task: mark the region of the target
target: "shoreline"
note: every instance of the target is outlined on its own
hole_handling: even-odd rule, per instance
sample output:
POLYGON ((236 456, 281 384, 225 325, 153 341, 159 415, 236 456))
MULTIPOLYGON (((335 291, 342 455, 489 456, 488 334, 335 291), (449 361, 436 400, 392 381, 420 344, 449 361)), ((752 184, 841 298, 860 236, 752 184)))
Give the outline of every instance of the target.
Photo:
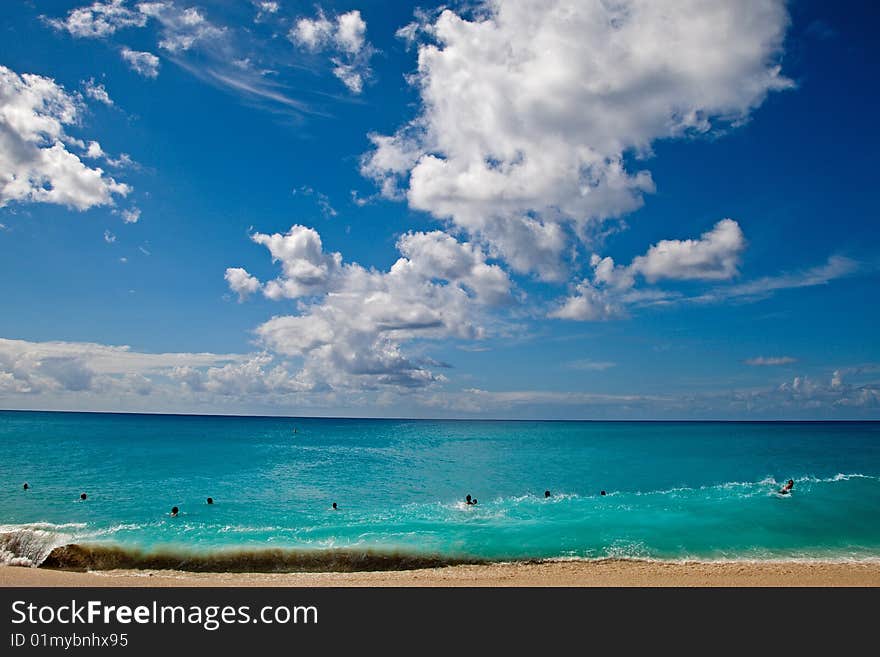
POLYGON ((112 570, 83 572, 16 566, 0 566, 0 587, 314 587, 646 587, 730 587, 861 586, 880 587, 880 561, 723 561, 715 562, 649 561, 608 559, 592 561, 573 560, 460 565, 410 570, 349 572, 244 573, 199 573, 169 570, 112 570))

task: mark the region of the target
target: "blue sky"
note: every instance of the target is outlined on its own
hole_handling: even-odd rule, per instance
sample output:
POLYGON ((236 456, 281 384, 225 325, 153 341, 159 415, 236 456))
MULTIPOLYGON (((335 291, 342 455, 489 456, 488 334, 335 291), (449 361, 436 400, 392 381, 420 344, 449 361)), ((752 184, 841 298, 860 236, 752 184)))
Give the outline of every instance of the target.
POLYGON ((79 1, 2 3, 0 14, 0 408, 377 416, 562 418, 880 418, 877 210, 871 190, 877 146, 875 10, 861 4, 696 1, 677 10, 635 0, 617 5, 567 0, 408 6, 398 2, 79 1))

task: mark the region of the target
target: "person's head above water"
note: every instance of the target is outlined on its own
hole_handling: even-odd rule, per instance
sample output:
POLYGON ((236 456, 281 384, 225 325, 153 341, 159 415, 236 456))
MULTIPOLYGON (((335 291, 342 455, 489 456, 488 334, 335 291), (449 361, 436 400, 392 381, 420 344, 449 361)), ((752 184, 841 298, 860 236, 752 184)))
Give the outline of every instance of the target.
POLYGON ((87 495, 84 491, 83 493, 81 493, 80 498, 81 500, 85 500, 87 499, 87 495))
POLYGON ((472 503, 474 505, 476 505, 478 502, 476 498, 473 498, 472 503))
POLYGON ((467 494, 466 497, 466 502, 470 504, 472 499, 471 495, 469 494, 467 494))
POLYGON ((338 510, 337 503, 335 502, 332 503, 332 507, 334 510, 338 510))
POLYGON ((551 496, 551 492, 549 490, 545 490, 544 495, 545 498, 549 498, 551 496))
POLYGON ((207 504, 211 505, 215 502, 214 501, 212 497, 208 497, 206 501, 207 503, 207 504))
POLYGON ((26 481, 23 485, 23 489, 26 490, 30 489, 29 488, 29 485, 26 481))
POLYGON ((606 496, 606 492, 605 490, 601 490, 600 493, 601 496, 606 496))
POLYGON ((173 517, 177 516, 179 512, 179 510, 177 506, 173 506, 171 510, 171 514, 169 514, 173 517))
POLYGON ((793 479, 789 479, 787 483, 789 486, 793 486, 794 482, 793 479))

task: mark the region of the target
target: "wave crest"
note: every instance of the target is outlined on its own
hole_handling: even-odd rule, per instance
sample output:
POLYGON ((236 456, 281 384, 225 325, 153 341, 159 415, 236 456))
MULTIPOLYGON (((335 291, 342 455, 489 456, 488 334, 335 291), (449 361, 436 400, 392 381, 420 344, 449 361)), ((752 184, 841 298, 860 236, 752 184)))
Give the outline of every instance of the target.
POLYGON ((407 570, 457 565, 486 563, 483 559, 391 550, 363 550, 341 549, 315 550, 272 549, 220 550, 204 553, 175 550, 159 550, 152 552, 114 546, 95 546, 70 544, 53 548, 41 563, 42 567, 77 571, 126 569, 173 570, 196 572, 264 572, 273 573, 296 572, 339 572, 407 570))
POLYGON ((32 523, 34 524, 16 526, 0 525, 0 565, 17 566, 38 566, 49 556, 54 549, 69 542, 73 538, 72 534, 57 530, 62 529, 79 528, 73 523, 62 525, 53 525, 49 523, 32 523))

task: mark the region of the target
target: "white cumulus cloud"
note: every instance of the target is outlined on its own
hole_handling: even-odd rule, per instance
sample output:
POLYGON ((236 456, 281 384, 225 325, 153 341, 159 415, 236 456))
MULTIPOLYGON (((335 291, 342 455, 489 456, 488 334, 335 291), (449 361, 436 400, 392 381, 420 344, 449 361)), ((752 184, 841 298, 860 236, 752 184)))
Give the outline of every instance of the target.
POLYGON ((620 302, 605 290, 596 288, 589 280, 585 279, 576 284, 572 294, 563 300, 561 306, 549 313, 550 317, 561 319, 584 321, 601 321, 623 316, 623 310, 620 302))
POLYGON ((115 196, 126 196, 131 188, 106 175, 102 169, 89 167, 68 146, 85 146, 82 142, 69 136, 64 127, 78 124, 81 111, 81 100, 67 92, 51 78, 30 74, 21 75, 0 65, 0 208, 13 201, 52 203, 83 210, 96 206, 113 205, 115 196))
POLYGON ((137 223, 139 221, 141 214, 141 210, 136 207, 127 209, 123 209, 120 214, 125 224, 137 223))
POLYGON ((253 234, 251 238, 255 243, 265 246, 270 252, 273 262, 280 262, 282 269, 282 276, 267 283, 263 293, 269 298, 276 300, 284 298, 292 299, 325 293, 338 277, 342 268, 342 256, 338 253, 324 253, 321 237, 315 230, 295 224, 285 235, 277 233, 271 235, 258 233, 253 234))
POLYGON ((264 19, 265 17, 277 14, 280 9, 280 5, 278 2, 270 0, 252 0, 253 5, 258 10, 254 20, 258 22, 264 19))
POLYGON ((340 253, 325 251, 319 234, 311 228, 295 225, 285 234, 253 234, 251 240, 266 247, 281 269, 281 276, 262 285, 243 268, 228 268, 226 276, 232 290, 254 292, 261 287, 266 298, 297 300, 297 314, 273 317, 255 330, 265 348, 284 356, 303 358, 300 380, 336 388, 355 388, 376 386, 419 387, 445 379, 429 369, 434 361, 405 352, 404 347, 422 340, 445 338, 471 340, 485 337, 488 320, 483 309, 505 303, 510 296, 511 281, 499 266, 487 262, 485 253, 475 244, 461 243, 441 231, 404 234, 397 243, 401 256, 385 273, 353 263, 344 263, 340 253))
POLYGON ((109 0, 105 2, 96 1, 90 5, 71 10, 65 19, 48 19, 48 23, 57 29, 66 31, 76 38, 102 38, 114 34, 117 30, 128 27, 144 27, 148 17, 138 10, 126 6, 125 0, 109 0))
POLYGON ((204 392, 227 396, 252 397, 262 395, 302 392, 310 390, 309 384, 302 381, 281 364, 276 364, 273 356, 264 353, 254 355, 245 360, 201 369, 188 366, 175 368, 171 374, 172 378, 181 382, 189 390, 195 392, 204 392))
POLYGON ((243 268, 227 268, 226 272, 224 277, 228 284, 230 289, 238 295, 240 302, 245 300, 249 295, 254 293, 260 289, 261 285, 259 281, 256 277, 252 276, 243 268))
POLYGON ((120 52, 122 57, 133 71, 147 78, 157 78, 159 71, 160 61, 158 57, 150 52, 142 51, 137 51, 124 47, 120 52))
POLYGON ((677 279, 724 280, 729 279, 736 275, 740 256, 746 245, 743 233, 737 222, 731 219, 723 219, 698 239, 678 240, 663 240, 652 246, 645 255, 634 259, 631 266, 632 271, 642 274, 650 283, 660 279, 677 279))
POLYGON ((159 43, 159 47, 174 54, 189 50, 202 41, 208 41, 215 40, 224 35, 226 28, 218 26, 208 20, 203 11, 196 7, 180 8, 175 3, 167 1, 142 2, 137 5, 138 11, 143 15, 157 20, 162 27, 162 34, 159 43))
POLYGON ((576 285, 574 291, 550 316, 563 319, 590 321, 609 319, 623 315, 625 304, 650 300, 655 302, 666 297, 662 291, 632 291, 639 275, 651 284, 661 279, 682 280, 727 280, 737 275, 739 261, 746 242, 740 226, 733 219, 723 219, 698 239, 674 240, 663 240, 651 246, 645 254, 635 257, 629 266, 617 265, 612 258, 593 254, 590 263, 593 270, 592 280, 586 278, 576 285))
POLYGON ((684 0, 680 2, 577 0, 494 0, 479 3, 469 18, 448 9, 403 36, 431 35, 418 49, 418 69, 413 78, 422 99, 418 116, 391 135, 371 135, 374 149, 363 157, 362 172, 377 181, 387 197, 405 196, 410 206, 451 222, 486 244, 519 272, 535 272, 549 281, 566 277, 565 262, 573 237, 587 239, 602 221, 636 210, 655 186, 648 170, 629 170, 625 155, 648 155, 655 140, 708 132, 745 121, 770 92, 793 86, 780 72, 779 55, 789 20, 783 0, 684 0))
POLYGON ((96 82, 94 78, 90 78, 85 84, 84 87, 86 96, 105 105, 113 107, 114 103, 104 85, 96 82))
POLYGON ((293 43, 311 52, 328 51, 332 53, 333 73, 353 93, 358 94, 362 92, 364 81, 370 77, 371 73, 369 62, 375 50, 366 40, 367 25, 358 10, 354 10, 328 18, 321 9, 314 18, 303 17, 298 19, 288 35, 293 43))

